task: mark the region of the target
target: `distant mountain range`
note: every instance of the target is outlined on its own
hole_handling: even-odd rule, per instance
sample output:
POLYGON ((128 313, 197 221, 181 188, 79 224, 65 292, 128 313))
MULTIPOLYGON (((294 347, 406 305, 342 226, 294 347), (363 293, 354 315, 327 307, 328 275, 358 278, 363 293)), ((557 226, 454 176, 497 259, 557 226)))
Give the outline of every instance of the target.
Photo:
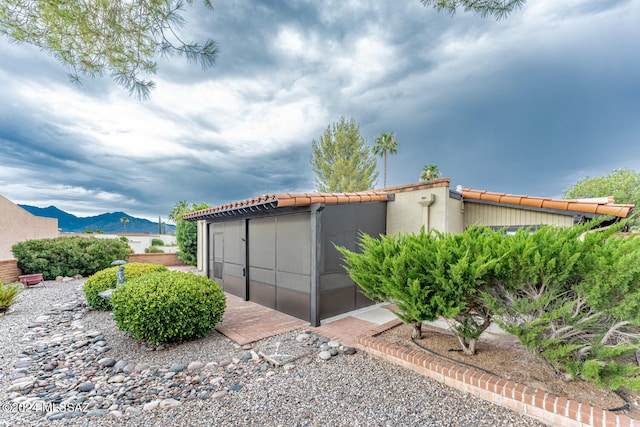
MULTIPOLYGON (((62 232, 84 232, 90 230, 94 232, 98 230, 108 234, 115 233, 139 233, 158 234, 158 223, 145 219, 133 217, 123 212, 118 212, 106 213, 95 216, 85 217, 78 217, 61 210, 53 206, 42 208, 26 205, 17 205, 36 216, 52 218, 58 218, 58 226, 62 232), (122 217, 126 217, 129 221, 125 227, 121 222, 122 217)), ((164 232, 167 234, 175 234, 175 225, 164 224, 164 232)))

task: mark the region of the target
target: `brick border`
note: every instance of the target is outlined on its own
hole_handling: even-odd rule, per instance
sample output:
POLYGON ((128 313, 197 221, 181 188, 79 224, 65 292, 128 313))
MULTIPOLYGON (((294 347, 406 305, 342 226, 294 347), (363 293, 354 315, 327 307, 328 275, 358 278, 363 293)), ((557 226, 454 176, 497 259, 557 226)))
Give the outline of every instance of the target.
POLYGON ((548 392, 498 377, 479 370, 455 363, 423 351, 408 348, 399 344, 389 342, 372 334, 355 336, 356 347, 363 351, 414 371, 457 389, 552 425, 567 427, 571 426, 582 427, 586 426, 609 427, 640 427, 640 420, 633 419, 623 414, 617 414, 604 409, 558 396, 548 392))

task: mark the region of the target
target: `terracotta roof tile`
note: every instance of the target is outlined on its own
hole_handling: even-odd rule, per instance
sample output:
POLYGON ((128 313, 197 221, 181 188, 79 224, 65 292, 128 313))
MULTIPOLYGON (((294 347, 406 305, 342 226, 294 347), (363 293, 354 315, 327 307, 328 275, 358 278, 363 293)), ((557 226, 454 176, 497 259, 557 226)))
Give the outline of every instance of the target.
POLYGON ((206 216, 208 214, 230 211, 272 203, 277 207, 298 206, 307 206, 316 203, 334 204, 345 203, 356 203, 374 201, 384 201, 388 200, 387 192, 382 191, 364 191, 366 192, 344 193, 303 193, 297 194, 291 193, 269 194, 244 200, 234 202, 189 213, 183 215, 183 219, 195 219, 206 216))
POLYGON ((592 213, 622 217, 628 217, 635 205, 626 204, 615 204, 613 197, 598 198, 590 199, 566 200, 528 196, 489 192, 482 190, 476 190, 464 188, 462 193, 464 198, 468 199, 490 201, 507 205, 524 206, 579 212, 592 213))

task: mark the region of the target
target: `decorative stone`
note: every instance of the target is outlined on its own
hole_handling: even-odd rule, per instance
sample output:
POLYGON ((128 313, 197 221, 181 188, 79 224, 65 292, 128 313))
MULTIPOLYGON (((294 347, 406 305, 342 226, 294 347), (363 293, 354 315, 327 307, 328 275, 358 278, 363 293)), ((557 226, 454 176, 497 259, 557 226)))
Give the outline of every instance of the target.
POLYGON ((169 368, 169 371, 174 372, 179 372, 183 371, 186 367, 184 364, 178 363, 172 363, 169 368))
POLYGON ((30 366, 33 365, 33 361, 29 359, 24 359, 17 361, 14 365, 14 367, 18 369, 21 368, 25 368, 30 366))
POLYGON ((296 341, 299 342, 303 342, 309 340, 310 336, 309 334, 303 333, 301 334, 300 334, 296 337, 296 341))
POLYGON ((221 390, 215 393, 210 397, 213 399, 219 399, 227 395, 229 393, 225 390, 221 390))
POLYGON ((124 368, 127 364, 127 362, 122 360, 119 360, 113 367, 115 372, 117 373, 122 372, 124 368))
POLYGON ((291 363, 288 363, 283 366, 283 368, 286 372, 287 371, 293 370, 295 368, 295 364, 291 363))
POLYGON ((141 362, 136 365, 134 369, 135 372, 140 372, 146 370, 150 368, 150 364, 143 362, 141 362))
POLYGON ((169 398, 171 399, 166 399, 161 401, 159 405, 160 410, 161 409, 169 409, 178 407, 182 405, 183 404, 179 401, 169 398))
POLYGON ((186 369, 190 371, 202 369, 204 367, 204 363, 203 363, 199 361, 195 361, 190 363, 189 364, 186 369))
POLYGON ((154 410, 160 406, 161 400, 154 400, 148 403, 143 406, 143 411, 149 411, 154 410))
POLYGON ((83 382, 78 386, 78 390, 79 390, 82 392, 88 392, 94 389, 95 388, 93 383, 91 382, 83 382))
POLYGON ((326 361, 327 360, 331 359, 332 356, 330 352, 328 351, 321 351, 319 354, 319 358, 326 361))
POLYGON ((328 344, 328 346, 334 348, 338 348, 340 345, 340 343, 336 341, 329 341, 328 344))
POLYGON ((343 354, 351 355, 355 354, 356 350, 354 347, 344 347, 343 352, 345 353, 343 354))
POLYGON ((85 346, 89 344, 89 341, 87 340, 82 340, 73 344, 72 348, 77 349, 85 346))
POLYGON ((136 415, 140 413, 140 409, 133 407, 127 407, 124 412, 128 415, 136 415))
MULTIPOLYGON (((86 416, 93 417, 97 417, 106 415, 110 413, 110 411, 105 409, 94 409, 86 412, 86 416)), ((120 414, 121 416, 123 415, 121 414, 120 414)))
POLYGON ((331 356, 335 356, 338 355, 338 350, 335 348, 331 348, 330 347, 329 352, 331 355, 331 356))
POLYGON ((110 358, 102 358, 104 359, 100 359, 98 362, 99 365, 105 367, 113 367, 116 363, 116 361, 114 359, 110 358))
POLYGON ((117 375, 113 377, 111 377, 108 381, 108 383, 123 383, 125 380, 127 378, 123 375, 117 375))

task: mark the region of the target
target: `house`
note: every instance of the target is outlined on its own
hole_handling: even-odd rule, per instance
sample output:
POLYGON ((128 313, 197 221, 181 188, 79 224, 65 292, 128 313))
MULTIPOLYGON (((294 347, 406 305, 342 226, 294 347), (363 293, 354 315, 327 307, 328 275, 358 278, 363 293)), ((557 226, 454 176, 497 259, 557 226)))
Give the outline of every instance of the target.
POLYGON ((6 198, 0 195, 0 280, 7 282, 11 282, 17 280, 17 275, 21 274, 17 268, 16 263, 11 248, 17 243, 28 240, 58 237, 59 233, 57 218, 45 218, 35 216, 18 206, 6 198))
POLYGON ((322 319, 363 307, 373 303, 358 291, 358 286, 347 276, 334 243, 354 250, 359 231, 377 236, 386 232, 387 201, 391 196, 384 192, 370 191, 354 193, 272 194, 186 214, 183 219, 189 221, 199 221, 199 247, 202 254, 198 265, 227 292, 308 321, 317 327, 322 319))
POLYGON ((538 227, 544 224, 567 226, 604 215, 613 221, 628 217, 634 205, 618 205, 610 198, 577 200, 566 200, 505 194, 461 188, 451 191, 449 178, 428 181, 386 188, 382 190, 350 193, 271 194, 185 214, 183 220, 198 221, 198 268, 220 284, 225 291, 305 320, 315 327, 324 319, 372 304, 346 274, 340 255, 333 245, 339 245, 355 251, 360 233, 373 235, 420 232, 420 228, 458 234, 471 225, 485 225, 497 229, 514 230, 523 227, 538 227))

